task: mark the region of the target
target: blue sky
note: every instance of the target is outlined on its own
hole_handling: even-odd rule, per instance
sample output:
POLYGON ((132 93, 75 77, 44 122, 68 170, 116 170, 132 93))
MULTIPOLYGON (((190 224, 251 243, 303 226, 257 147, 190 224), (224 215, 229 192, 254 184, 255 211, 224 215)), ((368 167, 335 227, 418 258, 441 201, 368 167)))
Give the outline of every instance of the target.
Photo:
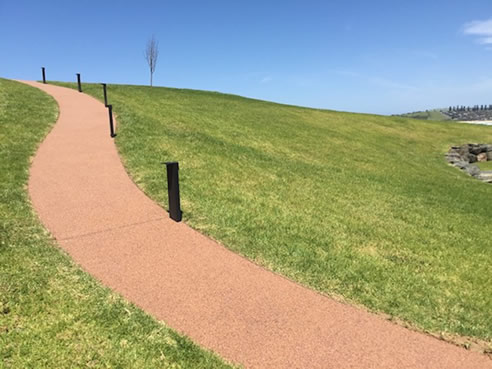
POLYGON ((0 77, 21 79, 40 79, 40 66, 46 66, 48 79, 73 81, 78 71, 86 81, 133 84, 149 84, 148 68, 142 54, 147 40, 153 33, 159 42, 160 53, 154 78, 154 85, 220 91, 284 103, 339 110, 388 114, 461 104, 492 104, 492 0, 455 1, 451 0, 295 1, 217 1, 48 1, 0 0, 0 77))

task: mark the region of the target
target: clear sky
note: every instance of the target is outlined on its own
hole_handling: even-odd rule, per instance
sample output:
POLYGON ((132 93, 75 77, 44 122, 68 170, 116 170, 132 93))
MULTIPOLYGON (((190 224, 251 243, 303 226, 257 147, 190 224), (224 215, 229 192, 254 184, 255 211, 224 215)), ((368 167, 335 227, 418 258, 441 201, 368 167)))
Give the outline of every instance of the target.
POLYGON ((142 54, 147 40, 153 33, 159 42, 160 53, 154 78, 155 85, 220 91, 290 104, 350 111, 389 114, 455 105, 492 104, 492 0, 486 0, 336 0, 332 1, 290 0, 129 1, 49 1, 0 0, 0 77, 21 79, 41 79, 40 66, 46 66, 48 80, 74 81, 78 71, 86 81, 131 84, 149 84, 148 68, 142 54))

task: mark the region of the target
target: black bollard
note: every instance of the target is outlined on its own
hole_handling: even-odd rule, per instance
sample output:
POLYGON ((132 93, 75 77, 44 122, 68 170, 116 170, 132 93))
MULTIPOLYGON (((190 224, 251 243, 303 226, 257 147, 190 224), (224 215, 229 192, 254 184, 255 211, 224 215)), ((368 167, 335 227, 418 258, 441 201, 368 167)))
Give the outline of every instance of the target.
POLYGON ((106 83, 101 83, 101 84, 103 87, 104 99, 105 107, 108 107, 107 96, 106 83))
POLYGON ((179 179, 179 175, 178 174, 179 170, 179 166, 178 162, 166 162, 167 171, 168 189, 169 212, 170 218, 179 223, 182 219, 182 212, 180 206, 179 179))
POLYGON ((46 80, 45 67, 42 67, 42 75, 43 83, 46 84, 46 80))
POLYGON ((80 73, 75 74, 77 75, 78 89, 79 92, 82 92, 81 82, 80 73))
POLYGON ((114 131, 113 118, 112 109, 112 105, 107 105, 107 106, 109 113, 110 132, 110 135, 113 139, 116 135, 114 131))

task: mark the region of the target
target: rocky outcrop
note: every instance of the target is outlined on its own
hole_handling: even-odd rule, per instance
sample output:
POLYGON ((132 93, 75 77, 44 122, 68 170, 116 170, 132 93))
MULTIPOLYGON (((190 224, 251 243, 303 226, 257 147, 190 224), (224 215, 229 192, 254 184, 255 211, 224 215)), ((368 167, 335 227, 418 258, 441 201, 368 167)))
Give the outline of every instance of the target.
POLYGON ((479 167, 472 164, 476 162, 492 161, 492 144, 466 144, 464 145, 451 147, 446 156, 447 161, 454 166, 464 171, 470 175, 484 182, 492 183, 492 171, 481 171, 479 167))

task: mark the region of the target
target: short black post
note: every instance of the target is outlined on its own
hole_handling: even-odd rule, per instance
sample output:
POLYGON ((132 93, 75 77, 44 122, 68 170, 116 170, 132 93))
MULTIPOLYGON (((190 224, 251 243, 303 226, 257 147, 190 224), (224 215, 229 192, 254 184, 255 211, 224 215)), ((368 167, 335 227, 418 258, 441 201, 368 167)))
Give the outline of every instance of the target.
POLYGON ((113 137, 117 136, 116 135, 114 131, 113 118, 112 109, 112 105, 107 105, 107 106, 109 113, 110 132, 110 136, 113 137))
POLYGON ((105 107, 108 107, 107 96, 106 83, 101 83, 101 84, 103 87, 104 99, 105 107))
POLYGON ((168 188, 168 192, 169 210, 170 218, 179 223, 182 219, 182 212, 180 206, 179 179, 179 175, 178 174, 179 170, 179 166, 178 162, 166 162, 167 172, 168 188))
POLYGON ((78 89, 79 92, 82 92, 81 82, 80 73, 75 74, 77 75, 78 89))
POLYGON ((43 83, 46 84, 46 80, 45 67, 42 67, 42 75, 43 83))

